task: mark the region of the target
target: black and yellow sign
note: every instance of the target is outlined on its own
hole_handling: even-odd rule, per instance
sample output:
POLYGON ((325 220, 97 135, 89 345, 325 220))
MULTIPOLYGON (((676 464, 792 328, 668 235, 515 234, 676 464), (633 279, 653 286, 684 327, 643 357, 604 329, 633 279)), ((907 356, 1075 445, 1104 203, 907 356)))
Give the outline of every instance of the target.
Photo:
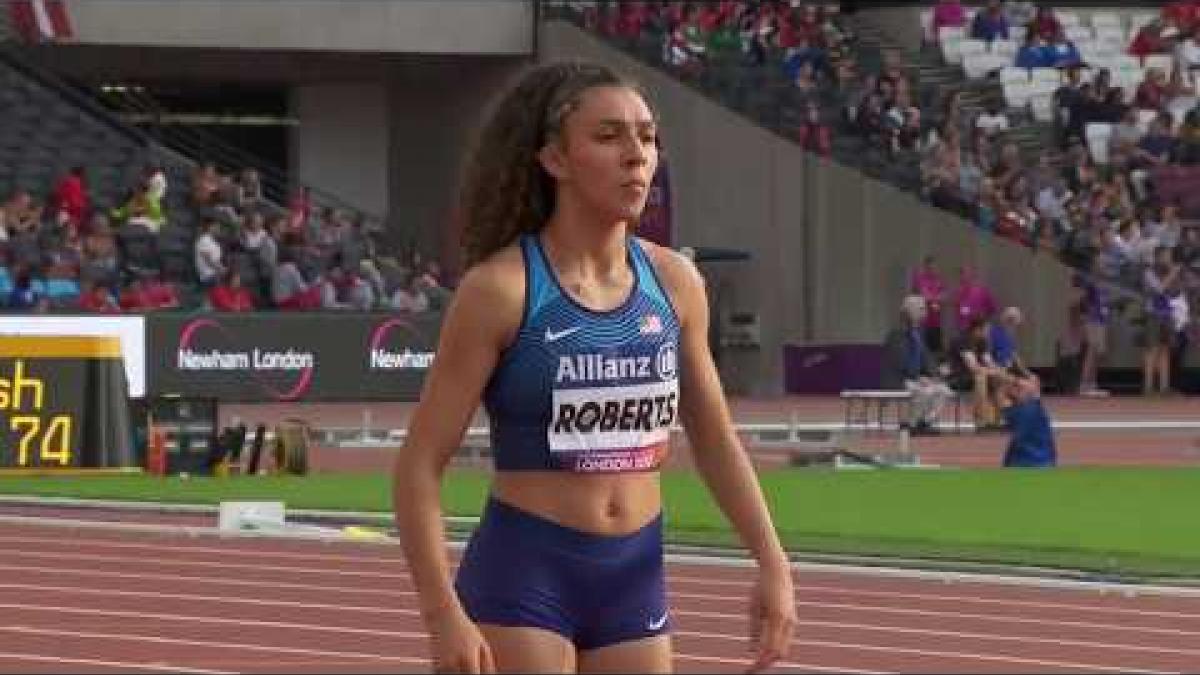
POLYGON ((128 407, 119 339, 111 337, 0 336, 0 469, 67 469, 132 467, 136 465, 131 443, 128 407))

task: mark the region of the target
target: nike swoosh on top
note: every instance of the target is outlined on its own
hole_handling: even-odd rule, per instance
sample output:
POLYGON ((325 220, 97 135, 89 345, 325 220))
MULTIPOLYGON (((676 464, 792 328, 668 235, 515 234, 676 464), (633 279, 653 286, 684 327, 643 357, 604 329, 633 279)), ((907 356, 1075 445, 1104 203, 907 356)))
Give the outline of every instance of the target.
POLYGON ((647 626, 648 630, 655 631, 661 629, 666 623, 670 612, 664 612, 662 616, 657 620, 652 620, 648 621, 647 626))
POLYGON ((575 326, 555 332, 548 328, 547 327, 545 335, 545 342, 554 342, 578 331, 582 329, 582 326, 575 326))

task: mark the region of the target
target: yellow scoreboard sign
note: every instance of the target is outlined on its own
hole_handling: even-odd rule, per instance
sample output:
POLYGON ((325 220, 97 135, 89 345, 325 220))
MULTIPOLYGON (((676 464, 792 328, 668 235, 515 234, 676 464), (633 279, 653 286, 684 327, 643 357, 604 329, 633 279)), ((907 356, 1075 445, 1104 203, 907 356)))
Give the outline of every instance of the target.
POLYGON ((30 336, 0 336, 0 468, 39 469, 68 468, 109 468, 133 466, 127 403, 119 339, 112 337, 30 336))

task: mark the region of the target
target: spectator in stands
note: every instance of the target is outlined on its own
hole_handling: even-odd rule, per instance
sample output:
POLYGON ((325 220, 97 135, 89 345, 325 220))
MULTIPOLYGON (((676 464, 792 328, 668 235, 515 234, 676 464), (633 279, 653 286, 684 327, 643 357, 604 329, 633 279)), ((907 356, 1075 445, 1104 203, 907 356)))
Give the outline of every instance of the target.
POLYGON ((67 222, 72 229, 79 229, 82 225, 88 209, 88 198, 86 182, 86 169, 82 166, 76 166, 56 184, 53 193, 54 211, 63 212, 67 215, 67 222))
POLYGON ((107 280, 103 279, 86 280, 81 283, 81 290, 78 302, 78 308, 82 311, 88 313, 104 313, 109 314, 120 313, 121 309, 107 280))
POLYGON ((988 105, 984 112, 980 113, 975 120, 975 128, 987 136, 993 138, 1009 130, 1009 120, 1003 109, 1003 103, 998 101, 992 101, 988 105))
POLYGON ((218 203, 218 198, 221 185, 221 178, 216 165, 210 162, 198 167, 193 175, 192 190, 191 194, 193 206, 201 209, 214 206, 218 203))
POLYGON ((45 294, 34 286, 34 275, 31 269, 18 265, 15 269, 13 286, 7 300, 7 307, 18 312, 31 313, 42 313, 48 310, 49 302, 45 294))
POLYGON ((309 284, 300 271, 292 247, 282 247, 279 252, 279 263, 274 272, 272 279, 272 298, 276 307, 283 310, 306 310, 320 308, 322 301, 322 289, 319 283, 309 284))
POLYGON ((83 242, 80 273, 81 280, 96 281, 104 281, 111 289, 119 285, 119 258, 115 238, 105 219, 93 219, 93 225, 83 242))
POLYGON ((816 78, 815 71, 812 63, 807 62, 802 64, 796 73, 793 80, 793 84, 796 90, 796 100, 804 104, 816 102, 819 98, 820 94, 819 90, 820 86, 816 78))
POLYGON ((909 286, 910 292, 920 296, 924 302, 924 316, 922 324, 922 336, 925 344, 932 353, 940 356, 945 346, 943 330, 943 308, 946 297, 945 283, 937 270, 935 256, 927 255, 923 260, 921 266, 913 271, 909 286))
POLYGON ((1151 67, 1145 71, 1144 79, 1137 87, 1134 100, 1134 107, 1138 109, 1157 111, 1165 111, 1168 90, 1166 75, 1159 67, 1151 67))
POLYGON ((953 394, 949 387, 937 377, 935 359, 924 339, 924 334, 921 327, 925 320, 926 308, 924 299, 918 295, 910 295, 905 298, 901 306, 901 324, 890 330, 884 339, 882 367, 880 378, 882 388, 892 390, 906 390, 913 395, 910 417, 906 425, 913 435, 928 435, 937 433, 936 424, 941 411, 953 394))
POLYGON ((974 39, 982 40, 989 43, 997 39, 1009 39, 1009 24, 1004 12, 1002 0, 988 0, 986 7, 977 12, 971 26, 970 37, 974 39))
POLYGON ((1027 27, 1028 35, 1035 35, 1046 43, 1052 42, 1058 36, 1063 33, 1063 26, 1056 16, 1052 7, 1043 5, 1036 9, 1036 14, 1027 27))
POLYGON ((1083 63, 1082 56, 1074 42, 1067 38, 1065 31, 1059 30, 1050 40, 1046 48, 1050 58, 1050 67, 1063 69, 1077 67, 1083 63))
POLYGON ((259 209, 265 204, 265 198, 263 194, 259 173, 254 168, 243 168, 236 185, 235 207, 241 212, 259 209))
POLYGON ((1140 58, 1154 54, 1166 54, 1171 53, 1173 45, 1172 40, 1165 35, 1167 24, 1161 16, 1156 18, 1138 30, 1128 49, 1129 54, 1140 58))
POLYGON ((960 0, 939 0, 933 9, 932 24, 933 39, 936 43, 940 38, 940 28, 963 28, 966 24, 966 12, 960 0))
POLYGON ((243 286, 241 276, 237 269, 231 268, 224 272, 219 283, 208 290, 207 302, 213 310, 225 312, 246 312, 255 310, 253 298, 249 290, 243 286))
POLYGON ((1048 40, 1039 33, 1031 32, 1026 35, 1026 40, 1017 53, 1014 66, 1027 69, 1052 67, 1055 61, 1054 54, 1048 40))
POLYGON ((330 268, 320 284, 321 294, 321 308, 329 310, 340 310, 345 309, 361 311, 367 311, 373 307, 375 301, 371 287, 360 275, 357 269, 347 269, 337 264, 330 268))
POLYGON ((820 107, 813 101, 809 101, 805 108, 805 117, 804 121, 797 130, 797 141, 804 150, 815 153, 827 158, 831 156, 832 148, 832 129, 822 121, 820 107))
POLYGON ((423 286, 420 275, 413 273, 409 273, 392 295, 390 305, 392 309, 402 312, 417 314, 427 312, 430 307, 430 299, 423 286))
POLYGON ((1042 188, 1036 199, 1036 208, 1046 227, 1060 245, 1072 228, 1067 206, 1073 197, 1067 186, 1065 178, 1056 175, 1049 184, 1042 188))
POLYGON ((157 309, 157 304, 147 289, 147 279, 145 274, 134 274, 119 296, 118 303, 123 312, 143 313, 157 309))
POLYGON ((194 261, 196 276, 199 286, 206 291, 214 286, 225 272, 222 247, 217 238, 217 231, 220 224, 213 218, 205 218, 200 222, 199 234, 194 245, 194 261))

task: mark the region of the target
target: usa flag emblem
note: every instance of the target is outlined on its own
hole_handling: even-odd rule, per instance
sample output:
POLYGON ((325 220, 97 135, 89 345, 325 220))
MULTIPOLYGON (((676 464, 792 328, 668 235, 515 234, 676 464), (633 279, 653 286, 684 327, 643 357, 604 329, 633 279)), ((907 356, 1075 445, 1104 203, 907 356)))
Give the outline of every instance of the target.
POLYGON ((644 335, 657 334, 661 333, 663 329, 662 321, 659 315, 655 314, 650 314, 642 317, 640 325, 640 334, 644 335))

